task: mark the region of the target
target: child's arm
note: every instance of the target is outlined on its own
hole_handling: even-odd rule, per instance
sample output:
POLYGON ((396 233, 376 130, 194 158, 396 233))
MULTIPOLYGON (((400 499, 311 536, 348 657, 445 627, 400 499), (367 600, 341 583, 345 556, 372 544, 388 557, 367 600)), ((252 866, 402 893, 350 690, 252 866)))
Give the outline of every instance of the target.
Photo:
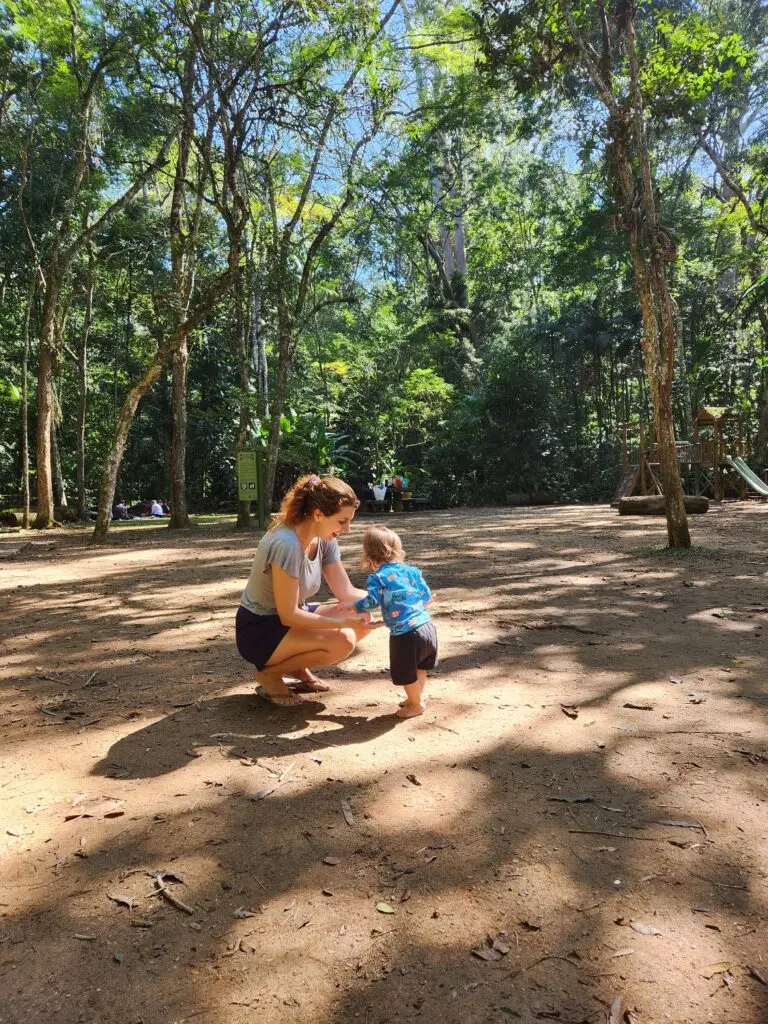
POLYGON ((425 605, 431 601, 432 597, 432 591, 424 579, 422 574, 419 571, 419 587, 420 593, 425 605))
POLYGON ((367 611, 380 606, 383 592, 383 586, 381 581, 376 574, 371 574, 368 578, 366 586, 369 593, 364 597, 353 603, 354 609, 359 612, 367 611))

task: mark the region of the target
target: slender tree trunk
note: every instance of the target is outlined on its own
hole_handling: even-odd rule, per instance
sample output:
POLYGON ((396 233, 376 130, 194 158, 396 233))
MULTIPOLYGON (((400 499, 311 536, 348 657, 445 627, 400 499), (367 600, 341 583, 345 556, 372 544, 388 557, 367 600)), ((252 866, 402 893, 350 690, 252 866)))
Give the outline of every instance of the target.
POLYGON ((687 369, 683 320, 678 307, 675 303, 675 327, 677 354, 678 377, 682 401, 684 437, 690 439, 693 428, 693 418, 690 386, 687 369))
POLYGON ((633 270, 643 321, 642 347, 653 410, 662 488, 664 492, 669 546, 675 548, 690 548, 690 539, 676 449, 671 391, 673 382, 676 345, 674 303, 666 280, 665 263, 675 258, 669 251, 669 239, 659 225, 645 125, 645 115, 639 85, 639 70, 635 45, 634 19, 628 17, 625 30, 630 69, 630 88, 632 104, 621 117, 614 116, 609 119, 613 141, 612 147, 614 162, 621 186, 625 223, 629 230, 633 270), (634 141, 639 167, 639 182, 635 178, 630 139, 634 141))
POLYGON ((139 403, 147 391, 157 380, 168 357, 168 348, 160 350, 144 376, 129 392, 124 401, 117 420, 115 437, 112 448, 105 461, 102 473, 97 516, 92 540, 97 543, 106 543, 116 488, 118 472, 121 464, 132 422, 139 403))
POLYGON ((171 411, 172 429, 171 454, 171 516, 169 524, 170 528, 188 528, 190 524, 186 502, 186 485, 185 470, 186 448, 187 410, 188 337, 185 332, 173 348, 172 361, 172 407, 171 411))
MULTIPOLYGON (((235 289, 235 300, 237 312, 236 326, 237 342, 237 354, 240 390, 240 405, 236 447, 238 451, 246 449, 250 438, 251 408, 249 350, 249 328, 246 307, 247 298, 244 292, 243 283, 244 279, 241 274, 235 289)), ((241 500, 238 496, 236 529, 249 529, 251 525, 250 500, 241 500)), ((246 278, 245 284, 247 289, 249 282, 246 278)))
POLYGON ((29 529, 30 523, 30 497, 29 474, 30 467, 29 452, 29 425, 28 421, 29 405, 28 385, 29 381, 30 332, 32 311, 36 290, 37 276, 34 270, 31 276, 25 313, 23 333, 22 392, 21 427, 21 484, 23 505, 22 524, 24 529, 29 529))
POLYGON ((768 365, 766 365, 766 355, 768 355, 768 313, 762 304, 758 304, 757 311, 762 329, 762 363, 760 371, 760 392, 758 402, 757 458, 763 468, 768 467, 768 365))
POLYGON ((248 285, 250 304, 249 329, 254 371, 255 413, 260 425, 270 414, 268 370, 265 339, 262 322, 262 290, 263 282, 252 262, 249 266, 249 281, 248 285))
POLYGON ((66 491, 62 470, 58 440, 58 434, 55 414, 52 418, 51 429, 51 449, 53 476, 54 500, 55 508, 64 508, 68 506, 66 491))
POLYGON ((56 299, 52 294, 54 285, 49 278, 43 308, 41 330, 39 360, 37 408, 36 461, 36 483, 37 515, 33 525, 37 529, 45 529, 55 526, 54 498, 51 457, 51 440, 53 417, 53 383, 56 299))
POLYGON ((88 341, 93 309, 93 259, 92 250, 89 245, 84 317, 78 353, 78 365, 79 399, 76 446, 77 498, 77 509, 78 519, 83 523, 88 521, 86 490, 85 457, 85 442, 87 403, 87 365, 88 341))
POLYGON ((273 501, 276 472, 279 450, 281 426, 280 421, 284 410, 288 392, 293 336, 287 323, 279 327, 279 361, 276 373, 270 413, 270 428, 268 441, 265 492, 265 506, 269 510, 273 501))

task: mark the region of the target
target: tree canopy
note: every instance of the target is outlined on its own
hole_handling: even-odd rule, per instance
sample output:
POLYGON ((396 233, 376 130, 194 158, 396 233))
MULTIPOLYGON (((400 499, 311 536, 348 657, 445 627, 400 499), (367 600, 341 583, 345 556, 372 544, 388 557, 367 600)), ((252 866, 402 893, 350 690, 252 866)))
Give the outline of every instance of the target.
MULTIPOLYGON (((765 5, 736 0, 708 4, 511 0, 393 0, 386 2, 164 0, 150 5, 107 0, 12 0, 0 13, 0 492, 4 505, 32 504, 43 527, 72 505, 82 519, 98 507, 103 536, 114 500, 169 499, 176 527, 186 525, 186 510, 234 507, 236 450, 264 449, 271 495, 307 469, 342 473, 358 489, 400 473, 435 504, 503 502, 510 493, 585 501, 610 499, 620 474, 622 423, 652 423, 660 446, 665 495, 673 494, 674 443, 691 438, 692 413, 702 404, 727 407, 742 415, 745 449, 756 470, 768 468, 768 72, 765 5)), ((670 543, 685 543, 684 527, 669 498, 670 543)))

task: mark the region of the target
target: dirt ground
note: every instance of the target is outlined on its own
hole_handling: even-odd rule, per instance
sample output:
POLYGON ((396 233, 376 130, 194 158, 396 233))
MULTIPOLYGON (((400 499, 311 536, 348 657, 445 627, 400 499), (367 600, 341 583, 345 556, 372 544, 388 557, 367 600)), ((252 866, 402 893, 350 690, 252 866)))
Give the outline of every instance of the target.
MULTIPOLYGON (((442 659, 425 717, 401 723, 393 714, 399 694, 387 680, 387 633, 379 630, 342 666, 327 673, 334 691, 298 710, 272 707, 259 698, 234 646, 233 617, 257 538, 218 524, 174 535, 160 525, 117 531, 109 547, 91 547, 79 531, 0 536, 0 1023, 5 1024, 234 1024, 328 1024, 560 1022, 765 1024, 768 1019, 768 872, 766 666, 768 505, 734 502, 691 520, 696 551, 680 557, 662 553, 666 527, 660 519, 621 519, 608 507, 466 510, 389 517, 433 588, 442 659)), ((343 550, 354 579, 362 524, 358 518, 343 550)))

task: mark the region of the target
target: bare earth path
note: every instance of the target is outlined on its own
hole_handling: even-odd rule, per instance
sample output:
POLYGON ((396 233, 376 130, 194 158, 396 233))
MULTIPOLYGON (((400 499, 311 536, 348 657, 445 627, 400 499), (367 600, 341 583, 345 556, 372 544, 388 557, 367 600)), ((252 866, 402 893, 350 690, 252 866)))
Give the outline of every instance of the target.
MULTIPOLYGON (((520 1021, 755 1024, 768 1022, 768 872, 766 639, 768 506, 738 502, 693 520, 695 552, 682 558, 657 553, 666 532, 660 519, 622 519, 605 507, 439 512, 397 517, 394 524, 433 587, 443 657, 423 719, 397 722, 383 630, 331 677, 333 692, 299 710, 270 707, 259 699, 233 644, 233 615, 256 541, 222 525, 174 535, 161 527, 117 532, 111 546, 93 549, 79 532, 0 537, 0 1024, 231 1024, 375 1024, 416 1020, 431 1024, 520 1021)), ((357 564, 360 523, 345 544, 348 566, 357 564)))

